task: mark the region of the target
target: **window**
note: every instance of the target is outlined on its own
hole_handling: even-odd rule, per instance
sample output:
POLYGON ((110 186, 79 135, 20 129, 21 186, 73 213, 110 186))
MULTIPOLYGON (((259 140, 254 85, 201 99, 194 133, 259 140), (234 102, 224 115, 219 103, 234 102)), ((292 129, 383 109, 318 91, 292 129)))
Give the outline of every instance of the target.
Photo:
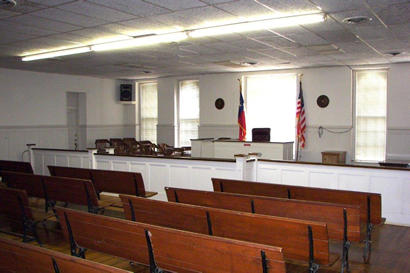
POLYGON ((157 128, 156 128, 158 120, 158 100, 157 83, 143 83, 139 85, 140 87, 140 140, 148 140, 154 143, 158 142, 157 141, 157 128))
POLYGON ((385 160, 386 142, 386 112, 387 108, 386 104, 387 92, 387 71, 356 71, 355 74, 355 161, 380 161, 385 160))
POLYGON ((271 128, 271 142, 280 142, 295 141, 295 121, 296 109, 297 87, 297 80, 295 74, 279 74, 273 75, 254 76, 246 77, 246 117, 247 133, 246 140, 252 141, 252 128, 271 128))
POLYGON ((191 146, 191 139, 198 138, 199 114, 199 82, 196 80, 187 80, 185 81, 180 81, 179 85, 178 108, 178 146, 191 146))

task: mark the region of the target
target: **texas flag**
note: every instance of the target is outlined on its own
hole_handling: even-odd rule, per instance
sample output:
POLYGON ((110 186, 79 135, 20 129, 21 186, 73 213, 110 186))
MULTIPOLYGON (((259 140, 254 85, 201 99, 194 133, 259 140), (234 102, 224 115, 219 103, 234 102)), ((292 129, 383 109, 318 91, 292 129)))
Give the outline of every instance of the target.
POLYGON ((240 83, 240 101, 238 113, 238 117, 239 133, 239 140, 241 141, 245 141, 246 137, 246 124, 244 106, 244 101, 241 90, 241 81, 240 83))

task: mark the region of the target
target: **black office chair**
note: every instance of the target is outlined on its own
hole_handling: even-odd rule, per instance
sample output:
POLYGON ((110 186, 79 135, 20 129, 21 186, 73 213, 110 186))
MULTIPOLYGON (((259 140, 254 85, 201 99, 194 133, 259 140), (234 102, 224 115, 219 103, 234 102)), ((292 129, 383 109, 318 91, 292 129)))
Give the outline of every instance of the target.
POLYGON ((271 129, 269 128, 253 128, 252 131, 252 141, 255 142, 269 142, 270 140, 270 133, 271 129))

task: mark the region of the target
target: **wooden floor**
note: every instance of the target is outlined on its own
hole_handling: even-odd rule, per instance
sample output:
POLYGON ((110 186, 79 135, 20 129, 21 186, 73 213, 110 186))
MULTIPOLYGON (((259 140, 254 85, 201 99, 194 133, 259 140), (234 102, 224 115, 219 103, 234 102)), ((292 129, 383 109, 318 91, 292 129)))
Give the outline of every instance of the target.
MULTIPOLYGON (((410 227, 406 227, 389 225, 382 225, 375 228, 373 235, 373 250, 370 264, 365 265, 361 262, 362 250, 362 246, 357 244, 353 244, 350 249, 350 272, 377 273, 406 273, 410 272, 410 227)), ((129 261, 87 249, 86 258, 93 261, 109 265, 134 272, 149 273, 148 267, 144 265, 130 265, 129 261)), ((57 251, 69 254, 69 244, 65 242, 60 231, 53 223, 48 223, 48 234, 41 227, 39 231, 44 247, 57 251)), ((307 272, 307 267, 288 264, 288 273, 296 273, 307 272)), ((321 273, 340 272, 340 260, 330 268, 322 268, 318 271, 321 273)), ((341 253, 341 244, 338 242, 331 242, 331 253, 341 253)), ((0 237, 5 237, 14 240, 22 240, 19 237, 7 234, 0 233, 0 237)), ((37 243, 33 242, 29 244, 38 245, 37 243)))

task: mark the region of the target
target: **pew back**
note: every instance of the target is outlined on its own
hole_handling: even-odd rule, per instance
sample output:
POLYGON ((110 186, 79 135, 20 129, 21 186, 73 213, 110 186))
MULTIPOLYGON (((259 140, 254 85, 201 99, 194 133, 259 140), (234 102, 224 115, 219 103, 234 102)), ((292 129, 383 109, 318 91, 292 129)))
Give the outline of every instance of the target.
POLYGON ((343 210, 346 209, 347 219, 347 233, 349 240, 359 242, 364 236, 364 231, 363 226, 360 220, 360 208, 357 206, 344 205, 329 203, 299 200, 293 200, 277 198, 220 192, 211 192, 194 190, 171 188, 165 188, 169 201, 216 208, 255 213, 260 214, 283 217, 312 221, 325 222, 328 226, 329 239, 343 240, 344 225, 343 214, 343 210))
POLYGON ((16 172, 33 173, 33 170, 31 165, 29 162, 15 161, 4 160, 0 160, 0 171, 12 171, 16 172))
POLYGON ((360 206, 361 212, 361 220, 366 223, 368 216, 368 197, 370 202, 370 222, 373 224, 378 224, 382 223, 381 212, 381 195, 375 193, 328 189, 296 186, 255 182, 251 181, 246 181, 212 178, 214 191, 219 191, 235 193, 240 193, 258 195, 276 197, 281 197, 293 199, 307 200, 343 204, 356 205, 360 206), (286 192, 286 197, 284 196, 286 192))
POLYGON ((43 176, 17 172, 1 171, 0 170, 0 174, 8 187, 25 190, 28 196, 33 197, 41 198, 45 198, 43 183, 43 176))
POLYGON ((107 192, 140 196, 145 196, 146 193, 144 184, 143 179, 140 173, 117 171, 93 169, 78 168, 57 166, 48 166, 51 175, 56 176, 65 177, 69 177, 85 179, 89 179, 93 181, 95 188, 98 192, 107 192))
POLYGON ((45 187, 47 194, 49 200, 65 202, 70 203, 87 206, 90 204, 95 207, 98 207, 98 200, 93 184, 88 180, 71 178, 61 177, 43 176, 44 187, 45 187))
POLYGON ((74 178, 46 176, 13 172, 1 172, 8 186, 9 187, 24 190, 27 192, 28 196, 47 199, 46 201, 59 201, 88 206, 98 207, 98 199, 93 184, 88 180, 78 179, 74 178))
POLYGON ((329 245, 326 224, 322 223, 278 217, 246 213, 205 207, 195 206, 185 204, 152 200, 129 196, 120 196, 123 202, 125 213, 127 219, 145 223, 163 226, 212 235, 274 246, 278 246, 283 248, 285 258, 294 260, 305 261, 309 261, 309 249, 308 226, 311 226, 313 232, 314 252, 314 256, 316 261, 322 264, 329 264, 329 245))
POLYGON ((32 213, 29 207, 28 197, 25 191, 21 190, 0 187, 0 214, 5 215, 9 220, 14 222, 21 223, 23 218, 23 209, 24 211, 24 215, 29 219, 33 219, 32 213))
POLYGON ((80 212, 61 208, 56 208, 65 238, 69 239, 67 224, 67 219, 71 228, 73 237, 78 245, 128 259, 139 263, 148 264, 148 252, 145 231, 148 231, 151 235, 154 256, 158 265, 166 270, 181 272, 225 273, 232 272, 241 273, 262 272, 262 264, 261 251, 265 252, 268 272, 285 272, 285 266, 282 253, 280 248, 233 240, 166 228, 80 212))
POLYGON ((0 272, 9 273, 31 273, 35 272, 48 273, 55 273, 53 262, 53 259, 60 272, 65 273, 77 273, 81 272, 94 273, 123 273, 130 272, 124 270, 82 259, 69 256, 58 252, 35 246, 1 238, 0 239, 0 272))

